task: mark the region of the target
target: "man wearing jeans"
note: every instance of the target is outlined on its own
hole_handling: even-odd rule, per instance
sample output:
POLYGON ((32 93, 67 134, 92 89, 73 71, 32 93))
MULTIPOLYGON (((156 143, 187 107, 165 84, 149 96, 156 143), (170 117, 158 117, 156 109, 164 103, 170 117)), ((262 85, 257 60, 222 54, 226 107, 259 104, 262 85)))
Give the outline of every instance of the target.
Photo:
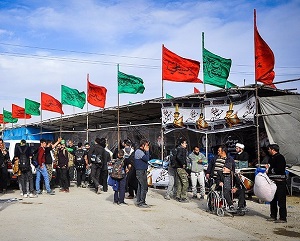
POLYGON ((45 184, 46 189, 48 194, 52 195, 56 194, 50 188, 49 179, 47 169, 45 163, 46 159, 45 158, 45 153, 46 141, 45 139, 41 139, 40 142, 40 146, 38 150, 38 154, 37 159, 39 165, 36 170, 36 190, 37 194, 41 194, 40 185, 41 175, 43 176, 45 184))
POLYGON ((200 188, 200 199, 204 199, 205 191, 205 177, 203 165, 207 164, 207 160, 205 156, 201 153, 200 154, 200 150, 198 146, 193 147, 193 151, 189 156, 188 160, 191 165, 191 180, 192 186, 193 198, 197 198, 197 181, 199 182, 200 188))
POLYGON ((146 195, 148 190, 147 175, 148 164, 149 158, 149 143, 147 140, 143 139, 140 141, 140 145, 139 147, 135 152, 134 157, 135 155, 135 160, 136 176, 138 181, 137 198, 137 206, 140 207, 145 208, 150 207, 145 203, 146 195))

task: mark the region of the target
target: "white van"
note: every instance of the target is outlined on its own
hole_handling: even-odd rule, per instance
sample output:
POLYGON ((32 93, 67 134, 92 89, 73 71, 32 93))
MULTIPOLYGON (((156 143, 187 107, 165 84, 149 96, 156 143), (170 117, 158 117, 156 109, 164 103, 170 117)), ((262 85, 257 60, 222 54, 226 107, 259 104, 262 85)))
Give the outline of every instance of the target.
MULTIPOLYGON (((9 185, 11 181, 14 182, 18 181, 17 180, 17 176, 15 175, 13 175, 13 160, 15 152, 15 150, 20 144, 21 140, 3 140, 7 149, 9 152, 10 160, 8 163, 9 185)), ((40 146, 40 141, 38 140, 26 140, 26 144, 30 147, 32 152, 35 153, 33 152, 37 151, 40 146)), ((53 166, 53 170, 52 179, 53 181, 56 177, 56 168, 57 167, 53 166)))
MULTIPOLYGON (((15 150, 16 147, 21 145, 20 144, 21 140, 3 140, 5 144, 5 145, 9 152, 10 160, 13 161, 15 150)), ((26 140, 26 142, 30 147, 32 151, 34 151, 38 149, 40 145, 40 141, 38 140, 26 140)))

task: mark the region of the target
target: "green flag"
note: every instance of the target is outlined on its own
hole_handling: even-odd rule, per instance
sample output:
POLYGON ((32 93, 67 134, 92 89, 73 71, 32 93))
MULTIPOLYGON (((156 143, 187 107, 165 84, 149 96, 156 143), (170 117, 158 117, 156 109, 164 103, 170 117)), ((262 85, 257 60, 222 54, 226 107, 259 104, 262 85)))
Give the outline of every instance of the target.
POLYGON ((17 123, 18 119, 17 118, 13 118, 12 115, 12 113, 3 109, 3 121, 7 123, 17 123))
POLYGON ((40 116, 40 103, 25 98, 25 113, 28 114, 36 116, 40 116))
POLYGON ((79 92, 78 90, 70 88, 66 86, 62 85, 61 88, 61 103, 64 104, 73 106, 78 107, 82 109, 84 106, 86 102, 86 96, 85 92, 79 92))
POLYGON ((118 93, 127 93, 134 94, 141 93, 141 94, 144 92, 145 88, 143 84, 143 80, 140 78, 132 75, 128 75, 119 71, 118 72, 118 93))
POLYGON ((173 96, 168 94, 167 92, 166 95, 166 99, 170 99, 175 98, 173 96))
POLYGON ((203 49, 203 68, 204 78, 203 82, 204 84, 208 84, 222 88, 230 88, 235 86, 237 86, 232 83, 228 81, 227 80, 228 77, 230 72, 231 64, 231 59, 226 59, 212 53, 204 48, 203 49))

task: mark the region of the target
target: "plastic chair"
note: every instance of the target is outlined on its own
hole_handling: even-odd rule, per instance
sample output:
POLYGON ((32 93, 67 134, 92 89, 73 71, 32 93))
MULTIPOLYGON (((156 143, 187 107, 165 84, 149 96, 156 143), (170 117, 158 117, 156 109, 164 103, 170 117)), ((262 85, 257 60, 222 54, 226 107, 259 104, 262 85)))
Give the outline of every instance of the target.
POLYGON ((293 188, 295 188, 299 190, 300 192, 300 177, 296 176, 295 176, 291 178, 291 195, 292 197, 292 192, 293 188))

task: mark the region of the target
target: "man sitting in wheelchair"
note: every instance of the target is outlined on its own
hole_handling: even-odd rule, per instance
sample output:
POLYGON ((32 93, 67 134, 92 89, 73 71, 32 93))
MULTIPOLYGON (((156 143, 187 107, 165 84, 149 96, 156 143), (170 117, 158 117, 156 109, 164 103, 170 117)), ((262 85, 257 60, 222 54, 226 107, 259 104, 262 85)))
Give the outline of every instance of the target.
POLYGON ((229 207, 228 213, 229 212, 246 211, 245 206, 246 208, 245 195, 245 190, 242 185, 242 183, 240 179, 237 174, 232 172, 232 163, 228 162, 226 162, 223 167, 223 171, 219 171, 217 172, 216 183, 216 190, 221 190, 223 191, 223 195, 229 207), (234 196, 239 199, 238 200, 238 206, 237 211, 234 207, 233 202, 233 196, 234 196))

